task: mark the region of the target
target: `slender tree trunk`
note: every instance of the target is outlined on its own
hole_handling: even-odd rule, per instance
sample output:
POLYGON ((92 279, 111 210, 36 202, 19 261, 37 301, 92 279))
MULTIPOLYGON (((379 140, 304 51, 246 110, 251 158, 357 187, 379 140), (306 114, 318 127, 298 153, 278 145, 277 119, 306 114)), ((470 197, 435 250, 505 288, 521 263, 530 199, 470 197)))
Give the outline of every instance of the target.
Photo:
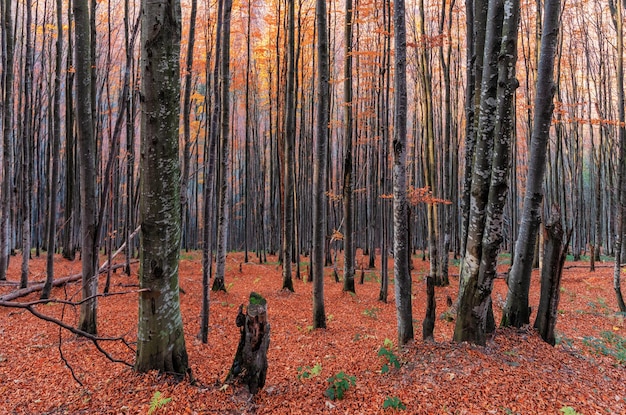
MULTIPOLYGON (((405 4, 404 0, 395 0, 394 5, 394 18, 395 68, 394 91, 395 115, 393 147, 394 241, 394 271, 395 281, 394 288, 397 313, 398 335, 398 344, 403 345, 414 339, 413 329, 411 293, 411 276, 408 263, 410 255, 408 239, 406 165, 407 97, 406 74, 406 37, 405 4)), ((432 328, 430 328, 430 337, 432 337, 432 328)))
MULTIPOLYGON (((66 99, 65 104, 65 123, 66 127, 65 136, 65 150, 66 158, 65 179, 64 224, 63 255, 64 259, 74 260, 76 251, 76 231, 78 224, 76 205, 76 192, 77 188, 76 165, 76 150, 74 108, 74 71, 67 71, 65 94, 66 99)), ((74 53, 73 40, 73 36, 68 35, 68 48, 66 62, 66 67, 73 67, 73 57, 74 53)), ((68 9, 67 9, 69 33, 71 33, 72 26, 72 2, 68 0, 68 9)))
POLYGON ((11 182, 13 174, 13 136, 12 119, 14 100, 13 96, 14 64, 14 45, 12 11, 13 0, 6 0, 4 3, 2 21, 5 46, 5 57, 2 74, 4 107, 2 124, 3 128, 3 165, 1 210, 2 216, 0 219, 0 280, 6 280, 6 273, 9 262, 9 254, 11 242, 10 233, 11 201, 11 182))
POLYGON ((329 64, 329 48, 328 44, 326 0, 316 0, 316 11, 318 70, 317 129, 313 175, 313 242, 311 260, 311 267, 313 283, 313 328, 326 328, 326 318, 324 304, 324 259, 326 220, 326 198, 325 193, 327 180, 328 158, 329 86, 330 75, 329 64))
POLYGON ((32 213, 32 183, 33 173, 32 168, 33 164, 32 147, 33 140, 32 109, 33 60, 33 56, 32 33, 31 29, 32 21, 32 7, 30 3, 25 4, 26 11, 25 40, 25 53, 23 89, 24 97, 24 109, 22 129, 22 152, 21 173, 22 193, 21 208, 22 232, 22 260, 20 284, 20 288, 24 288, 28 285, 29 265, 31 251, 32 233, 32 223, 31 219, 32 213))
POLYGON ((353 222, 354 212, 353 189, 353 110, 356 106, 353 103, 352 70, 352 46, 353 38, 352 33, 353 17, 353 5, 352 0, 346 0, 345 9, 345 52, 344 77, 344 115, 345 119, 344 130, 344 163, 343 198, 344 228, 344 274, 343 291, 355 292, 354 276, 355 272, 355 259, 354 226, 353 222))
POLYGON ((92 46, 89 5, 87 0, 74 0, 73 7, 75 22, 75 37, 76 97, 76 111, 78 126, 78 146, 80 178, 81 236, 82 284, 82 296, 85 301, 81 303, 78 327, 88 333, 95 334, 97 329, 96 319, 97 303, 96 297, 98 280, 97 276, 98 246, 97 235, 96 154, 96 146, 92 121, 92 97, 91 93, 92 77, 91 71, 92 61, 91 56, 92 46))
POLYGON ((51 148, 51 172, 50 191, 48 207, 48 226, 47 243, 48 247, 47 256, 46 281, 41 293, 41 299, 48 299, 50 296, 52 285, 54 278, 54 261, 56 226, 57 210, 56 197, 58 190, 59 165, 61 132, 61 83, 63 71, 63 16, 62 12, 63 0, 56 0, 57 33, 56 46, 55 72, 53 106, 53 129, 51 139, 51 148))
POLYGON ((288 26, 287 55, 287 73, 285 97, 285 104, 284 159, 284 201, 282 239, 282 255, 283 277, 282 288, 293 292, 292 269, 292 260, 294 225, 294 159, 296 110, 295 103, 295 0, 288 0, 287 22, 288 26))
POLYGON ((191 156, 191 128, 190 130, 191 115, 192 71, 195 39, 195 26, 197 10, 197 0, 191 0, 191 7, 189 21, 189 30, 187 48, 184 84, 183 111, 183 150, 180 199, 183 230, 182 244, 187 248, 189 240, 189 229, 185 226, 187 217, 189 200, 188 195, 189 180, 191 156))
POLYGON ((140 293, 139 304, 139 316, 135 370, 139 372, 154 370, 182 375, 188 372, 188 361, 179 302, 178 266, 180 251, 181 223, 180 205, 179 122, 180 88, 179 89, 181 18, 180 4, 178 0, 146 1, 142 1, 141 61, 142 99, 141 128, 141 193, 140 202, 141 232, 140 287, 149 289, 140 293))
POLYGON ((216 273, 212 289, 214 291, 226 291, 224 279, 228 229, 228 209, 227 202, 229 183, 229 156, 230 112, 229 96, 230 86, 230 25, 232 5, 232 0, 224 0, 222 24, 221 66, 220 75, 221 82, 220 127, 219 171, 218 180, 218 199, 217 246, 217 256, 216 273))
POLYGON ((546 167, 546 148, 549 138, 549 133, 554 106, 553 99, 555 90, 554 83, 554 62, 556 53, 559 28, 560 0, 545 0, 544 19, 541 41, 541 53, 539 61, 534 121, 531 139, 527 184, 519 234, 516 244, 513 265, 509 275, 508 284, 509 289, 501 323, 504 326, 512 326, 519 327, 529 323, 530 313, 528 299, 534 251, 541 214, 540 208, 543 197, 542 185, 546 167))
POLYGON ((615 262, 613 280, 613 285, 619 307, 621 312, 626 312, 626 304, 623 297, 621 287, 621 270, 622 254, 624 231, 624 220, 626 213, 626 169, 626 137, 625 114, 624 80, 623 55, 623 6, 622 2, 618 0, 615 5, 614 0, 609 0, 610 6, 617 35, 617 67, 618 113, 620 123, 618 128, 619 140, 618 185, 618 198, 619 202, 616 228, 615 251, 615 262))

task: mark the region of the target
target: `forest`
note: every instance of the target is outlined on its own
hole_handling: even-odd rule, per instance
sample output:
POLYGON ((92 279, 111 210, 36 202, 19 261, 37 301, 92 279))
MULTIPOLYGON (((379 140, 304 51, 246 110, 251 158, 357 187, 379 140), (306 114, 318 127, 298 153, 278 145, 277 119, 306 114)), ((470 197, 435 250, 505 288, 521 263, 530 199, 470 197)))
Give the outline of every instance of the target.
POLYGON ((626 413, 624 303, 621 286, 626 206, 626 140, 623 33, 625 0, 266 0, 0 0, 1 59, 0 282, 0 389, 5 413, 494 413, 626 413))

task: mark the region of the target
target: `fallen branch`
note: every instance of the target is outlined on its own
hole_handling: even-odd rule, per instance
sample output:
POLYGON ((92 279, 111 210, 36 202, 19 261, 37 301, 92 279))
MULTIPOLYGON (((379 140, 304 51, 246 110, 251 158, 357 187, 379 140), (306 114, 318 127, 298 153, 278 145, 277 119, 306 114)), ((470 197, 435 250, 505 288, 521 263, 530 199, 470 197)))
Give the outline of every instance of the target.
MULTIPOLYGON (((110 342, 117 341, 124 343, 131 351, 133 349, 128 342, 122 337, 99 337, 74 327, 58 319, 39 312, 35 307, 35 305, 40 304, 42 300, 35 301, 31 303, 23 303, 0 300, 0 306, 4 307, 24 309, 28 311, 36 317, 48 322, 53 323, 67 330, 76 335, 84 337, 92 341, 95 347, 112 362, 125 364, 130 367, 134 366, 130 363, 126 362, 125 360, 117 359, 110 355, 107 351, 103 349, 99 342, 108 341, 110 342)), ((56 300, 53 302, 66 303, 70 303, 63 300, 56 300)), ((77 306, 77 303, 72 304, 77 306)))
MULTIPOLYGON (((25 288, 17 290, 0 297, 0 301, 11 301, 25 296, 43 289, 45 283, 37 283, 25 288)), ((70 276, 61 278, 53 281, 52 286, 55 287, 61 286, 68 283, 78 281, 82 279, 82 274, 75 274, 70 276)), ((108 267, 103 266, 98 270, 98 274, 102 274, 108 270, 108 267)), ((117 264, 110 267, 113 269, 123 268, 126 264, 117 264)))

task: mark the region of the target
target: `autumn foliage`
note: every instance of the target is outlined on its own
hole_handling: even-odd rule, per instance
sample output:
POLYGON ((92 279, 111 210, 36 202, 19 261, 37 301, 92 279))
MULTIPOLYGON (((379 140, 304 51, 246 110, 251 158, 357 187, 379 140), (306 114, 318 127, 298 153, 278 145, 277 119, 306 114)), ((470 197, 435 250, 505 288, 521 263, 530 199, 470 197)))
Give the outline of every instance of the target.
MULTIPOLYGON (((365 283, 356 287, 357 295, 342 292, 342 285, 331 282, 330 269, 326 269, 327 330, 311 330, 311 283, 294 279, 295 293, 280 291, 281 272, 275 257, 268 257, 268 264, 242 263, 243 254, 230 254, 227 260, 228 293, 212 293, 209 345, 197 341, 201 300, 201 255, 184 253, 180 266, 181 302, 189 359, 196 385, 157 373, 137 374, 125 365, 108 361, 91 342, 68 333, 19 309, 0 308, 0 413, 80 413, 229 414, 346 413, 355 414, 390 413, 393 403, 406 406, 404 413, 425 414, 508 414, 557 413, 568 406, 582 414, 626 412, 625 358, 619 356, 620 346, 607 340, 626 337, 624 315, 615 312, 610 275, 612 268, 603 264, 591 275, 585 262, 566 262, 562 285, 556 348, 544 343, 531 328, 498 330, 485 347, 450 343, 454 323, 437 318, 434 343, 416 342, 399 351, 388 339, 396 339, 396 316, 392 298, 388 304, 377 301, 379 268, 365 271, 365 283), (273 332, 268 355, 269 367, 265 387, 253 399, 244 385, 222 386, 233 358, 239 336, 235 321, 239 304, 247 304, 251 290, 265 296, 273 332), (343 399, 331 400, 325 395, 330 378, 342 372, 356 379, 344 392, 343 399), (388 363, 391 355, 398 358, 400 368, 388 363), (83 386, 74 381, 67 365, 71 367, 83 386), (378 352, 383 348, 389 351, 386 359, 378 352)), ((100 298, 99 305, 99 334, 103 337, 124 336, 129 342, 135 342, 137 318, 137 293, 100 298)), ((425 304, 424 277, 429 263, 413 258, 413 315, 423 317, 425 304)), ((52 303, 36 306, 39 311, 75 325, 78 310, 52 303)), ((137 269, 135 264, 131 276, 114 273, 111 286, 112 293, 137 290, 137 269)), ((134 352, 122 344, 103 342, 103 347, 115 357, 133 362, 134 352)), ((13 290, 19 278, 19 261, 12 259, 7 282, 0 285, 0 296, 13 290)), ((459 277, 452 277, 451 286, 437 290, 437 304, 445 304, 446 297, 456 298, 459 277)), ((498 320, 506 288, 503 278, 495 280, 494 309, 498 320)), ((78 273, 81 264, 58 258, 56 265, 60 276, 78 273)), ((77 299, 79 284, 53 289, 53 298, 77 299)), ((31 263, 35 281, 44 278, 45 260, 35 257, 31 263)), ((534 309, 539 300, 539 285, 535 274, 531 290, 531 303, 534 309)), ((23 302, 38 299, 34 295, 19 300, 23 302)), ((367 260, 358 253, 357 264, 367 260)), ((447 311, 440 305, 438 316, 447 311)), ((421 325, 416 321, 417 339, 421 325)))

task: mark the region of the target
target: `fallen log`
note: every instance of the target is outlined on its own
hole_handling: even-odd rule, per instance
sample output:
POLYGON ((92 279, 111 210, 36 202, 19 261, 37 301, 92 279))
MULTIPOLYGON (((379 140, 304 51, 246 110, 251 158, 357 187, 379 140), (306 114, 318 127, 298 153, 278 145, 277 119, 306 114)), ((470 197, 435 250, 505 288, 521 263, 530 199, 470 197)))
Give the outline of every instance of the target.
MULTIPOLYGON (((0 301, 11 301, 28 295, 34 292, 41 291, 46 283, 37 283, 22 289, 17 290, 0 297, 0 301)), ((75 274, 73 275, 57 279, 52 282, 52 286, 55 287, 61 286, 68 283, 78 281, 82 279, 82 274, 75 274)), ((117 264, 110 267, 114 270, 125 267, 125 264, 117 264)), ((108 267, 100 267, 98 274, 104 273, 108 271, 108 267)))

